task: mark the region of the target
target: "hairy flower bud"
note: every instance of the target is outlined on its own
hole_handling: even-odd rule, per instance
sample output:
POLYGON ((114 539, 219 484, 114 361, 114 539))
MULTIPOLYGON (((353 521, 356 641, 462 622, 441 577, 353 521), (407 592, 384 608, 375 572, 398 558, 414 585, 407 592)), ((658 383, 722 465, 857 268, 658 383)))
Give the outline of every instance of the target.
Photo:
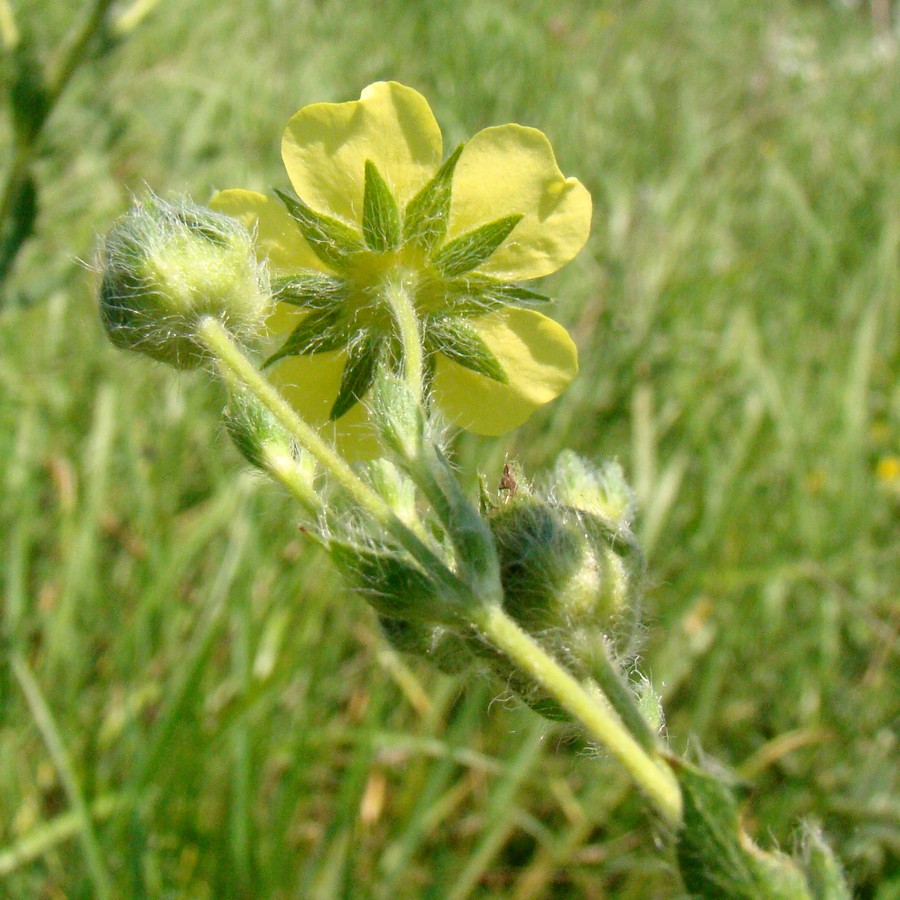
POLYGON ((100 290, 100 314, 112 343, 123 348, 138 351, 179 368, 194 368, 205 360, 204 350, 196 341, 196 329, 205 316, 215 316, 235 337, 244 338, 260 332, 272 302, 265 274, 256 260, 251 235, 237 220, 183 200, 170 203, 150 194, 115 223, 101 249, 99 263, 102 280, 100 290))
POLYGON ((522 627, 568 653, 576 642, 574 636, 595 635, 609 641, 618 654, 626 653, 638 621, 639 589, 642 561, 627 521, 631 500, 617 467, 597 470, 568 452, 557 461, 550 484, 537 496, 517 487, 513 496, 495 506, 488 515, 500 563, 505 609, 522 627))

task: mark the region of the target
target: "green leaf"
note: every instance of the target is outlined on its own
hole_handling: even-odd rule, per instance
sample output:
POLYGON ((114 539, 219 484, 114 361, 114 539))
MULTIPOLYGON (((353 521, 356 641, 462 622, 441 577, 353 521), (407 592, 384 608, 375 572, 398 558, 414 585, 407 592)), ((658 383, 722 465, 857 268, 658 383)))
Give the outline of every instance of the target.
POLYGON ((281 277, 273 280, 273 293, 276 300, 307 309, 323 309, 332 308, 346 300, 347 287, 346 282, 342 279, 322 273, 311 271, 307 273, 281 277))
POLYGON ((9 94, 13 123, 17 139, 23 145, 30 145, 38 135, 50 111, 50 100, 43 71, 29 39, 21 39, 10 58, 10 68, 9 94))
POLYGON ((449 317, 441 319, 427 320, 424 329, 432 348, 454 362, 470 370, 503 384, 509 383, 508 376, 497 358, 474 328, 463 322, 449 317))
POLYGON ((325 263, 338 271, 345 271, 349 258, 365 248, 356 229, 339 220, 317 212, 311 208, 301 200, 276 189, 275 192, 284 204, 288 212, 297 222, 304 237, 318 257, 325 263))
POLYGON ((488 259, 510 234, 518 222, 523 218, 522 214, 515 214, 494 221, 464 234, 444 246, 433 259, 433 265, 446 277, 454 277, 470 271, 488 259))
POLYGON ((0 283, 5 279, 22 245, 33 233, 38 210, 37 184, 29 172, 14 182, 10 187, 10 210, 5 221, 0 222, 0 283))
POLYGON ((678 838, 677 853, 680 871, 687 890, 696 897, 751 897, 750 891, 754 886, 753 878, 739 841, 740 830, 737 804, 731 790, 718 779, 688 764, 684 764, 676 769, 684 800, 684 824, 678 838))
POLYGON ((813 896, 818 900, 852 900, 852 893, 839 862, 824 836, 818 828, 810 824, 804 826, 803 849, 803 859, 804 867, 813 896))
POLYGON ((284 357, 311 355, 341 349, 349 338, 348 328, 342 318, 340 309, 327 308, 319 310, 315 310, 304 316, 279 350, 266 359, 263 365, 263 369, 284 357))
POLYGON ((676 848, 679 867, 685 886, 693 898, 732 898, 744 900, 812 900, 806 881, 796 866, 784 856, 764 852, 754 846, 740 825, 737 803, 731 790, 720 778, 681 761, 675 770, 682 792, 684 807, 684 818, 676 848))
POLYGON ((442 165, 434 176, 407 205, 404 216, 403 227, 403 242, 416 244, 427 253, 440 243, 444 238, 448 229, 453 174, 465 144, 460 144, 442 165))
POLYGON ((365 166, 365 181, 363 207, 363 234, 369 248, 376 251, 386 251, 394 248, 398 245, 400 237, 400 214, 395 200, 389 188, 374 163, 367 159, 365 166))
POLYGON ((378 343, 371 339, 360 342, 349 351, 348 360, 344 369, 340 389, 329 415, 330 421, 335 421, 345 414, 363 397, 372 385, 381 354, 378 343))

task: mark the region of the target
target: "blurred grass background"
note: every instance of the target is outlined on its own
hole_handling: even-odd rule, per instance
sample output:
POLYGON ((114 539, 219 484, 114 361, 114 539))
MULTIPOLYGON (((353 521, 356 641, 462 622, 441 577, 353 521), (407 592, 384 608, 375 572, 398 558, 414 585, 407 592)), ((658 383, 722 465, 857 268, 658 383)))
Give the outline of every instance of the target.
MULTIPOLYGON (((459 440, 460 460, 496 478, 507 452, 538 473, 562 446, 621 461, 638 493, 651 573, 640 667, 663 693, 672 747, 717 757, 743 779, 747 828, 764 842, 790 848, 802 818, 822 822, 862 897, 900 897, 897 676, 900 492, 900 61, 895 37, 875 31, 867 7, 807 0, 663 2, 387 0, 364 7, 344 0, 163 0, 135 33, 82 68, 53 115, 41 145, 38 226, 5 285, 0 312, 0 561, 3 598, 0 670, 0 897, 129 897, 679 897, 679 882, 620 772, 486 683, 461 684, 387 650, 363 601, 342 597, 325 565, 304 552, 289 501, 246 470, 218 427, 222 393, 203 376, 181 375, 110 349, 100 331, 86 259, 133 191, 188 192, 202 203, 216 188, 285 186, 277 145, 286 118, 306 102, 355 99, 367 82, 388 77, 416 86, 432 103, 449 147, 485 126, 514 120, 546 131, 565 173, 579 176, 596 200, 592 238, 583 254, 548 285, 582 350, 578 385, 507 441, 459 440)), ((12 9, 46 60, 83 10, 61 0, 13 0, 12 9)), ((4 115, 0 148, 12 140, 4 115)))

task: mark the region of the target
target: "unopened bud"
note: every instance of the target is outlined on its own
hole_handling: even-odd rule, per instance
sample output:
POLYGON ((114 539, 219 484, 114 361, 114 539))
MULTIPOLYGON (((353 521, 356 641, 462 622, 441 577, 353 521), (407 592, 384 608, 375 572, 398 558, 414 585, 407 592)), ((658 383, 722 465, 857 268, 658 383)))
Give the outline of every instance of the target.
POLYGON ((260 333, 272 302, 265 274, 256 259, 250 234, 237 220, 183 200, 169 203, 150 194, 116 222, 101 248, 99 266, 101 275, 100 302, 101 316, 111 341, 119 347, 135 350, 179 368, 194 368, 205 360, 204 350, 196 341, 197 328, 204 317, 214 316, 239 340, 260 333))
POLYGON ((609 640, 618 653, 625 653, 634 635, 638 620, 642 560, 626 520, 630 510, 630 496, 623 480, 611 477, 618 469, 596 470, 568 452, 557 464, 553 480, 540 497, 519 489, 489 512, 488 518, 500 562, 505 609, 528 631, 565 650, 571 647, 575 632, 609 640))

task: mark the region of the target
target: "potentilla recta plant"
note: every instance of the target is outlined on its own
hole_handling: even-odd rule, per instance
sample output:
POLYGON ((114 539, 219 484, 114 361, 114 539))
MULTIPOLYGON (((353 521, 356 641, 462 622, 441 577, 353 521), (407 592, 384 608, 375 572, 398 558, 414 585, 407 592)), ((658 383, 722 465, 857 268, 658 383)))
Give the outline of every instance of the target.
POLYGON ((426 100, 409 86, 383 81, 367 87, 356 102, 310 104, 288 120, 281 146, 289 183, 269 196, 242 189, 220 191, 206 208, 183 198, 167 201, 149 194, 114 224, 99 254, 101 316, 112 342, 180 368, 211 368, 228 387, 225 427, 248 462, 281 483, 298 502, 306 535, 327 551, 352 594, 373 606, 387 642, 450 673, 489 672, 541 715, 567 722, 627 770, 681 871, 687 892, 706 897, 849 897, 840 869, 818 831, 808 827, 798 859, 759 849, 740 828, 737 803, 724 780, 670 753, 645 685, 629 681, 644 563, 632 526, 634 504, 620 467, 562 451, 546 473, 531 477, 509 462, 496 489, 469 496, 448 454, 446 437, 454 427, 499 437, 561 394, 577 374, 577 351, 566 330, 546 314, 550 303, 533 282, 572 261, 588 239, 593 205, 584 185, 562 173, 542 132, 513 124, 486 128, 446 154, 438 124, 426 100))

